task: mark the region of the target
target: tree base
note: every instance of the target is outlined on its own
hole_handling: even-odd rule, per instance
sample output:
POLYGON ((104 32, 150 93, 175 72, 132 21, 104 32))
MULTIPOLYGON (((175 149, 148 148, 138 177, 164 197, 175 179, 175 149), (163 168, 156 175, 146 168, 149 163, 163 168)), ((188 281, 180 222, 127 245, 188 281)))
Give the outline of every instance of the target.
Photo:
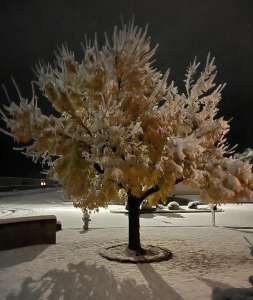
POLYGON ((171 259, 172 257, 172 253, 168 250, 164 248, 156 246, 148 245, 143 248, 144 252, 146 253, 141 255, 139 251, 131 250, 128 249, 128 245, 124 243, 125 244, 120 244, 108 247, 100 251, 100 255, 105 258, 109 260, 116 261, 123 263, 145 263, 165 261, 171 259))

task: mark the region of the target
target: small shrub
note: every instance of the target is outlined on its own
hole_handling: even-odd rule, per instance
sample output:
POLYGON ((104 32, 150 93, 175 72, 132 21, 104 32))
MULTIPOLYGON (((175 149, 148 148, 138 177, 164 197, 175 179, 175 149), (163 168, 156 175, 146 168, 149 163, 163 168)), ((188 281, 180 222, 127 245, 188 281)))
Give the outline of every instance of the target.
POLYGON ((174 201, 173 201, 169 203, 167 207, 169 210, 179 210, 180 208, 180 206, 178 202, 174 201))
POLYGON ((189 210, 190 209, 198 209, 199 201, 190 201, 187 206, 189 210))

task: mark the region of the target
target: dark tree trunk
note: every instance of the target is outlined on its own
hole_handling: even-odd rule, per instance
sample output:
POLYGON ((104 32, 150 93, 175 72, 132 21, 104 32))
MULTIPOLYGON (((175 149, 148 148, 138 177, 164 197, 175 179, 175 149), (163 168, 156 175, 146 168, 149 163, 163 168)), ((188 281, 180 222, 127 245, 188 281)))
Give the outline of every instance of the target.
POLYGON ((160 187, 156 186, 154 186, 149 189, 145 191, 141 197, 139 198, 133 196, 129 190, 128 193, 128 208, 129 230, 129 236, 128 249, 136 251, 136 255, 141 255, 145 254, 145 250, 141 247, 140 238, 140 224, 139 220, 140 214, 140 206, 143 200, 147 198, 150 195, 158 191, 160 187))
POLYGON ((138 253, 142 254, 143 250, 141 247, 140 238, 140 225, 139 221, 140 211, 140 204, 143 201, 129 194, 128 197, 128 209, 129 229, 129 238, 128 247, 130 250, 134 250, 138 253))

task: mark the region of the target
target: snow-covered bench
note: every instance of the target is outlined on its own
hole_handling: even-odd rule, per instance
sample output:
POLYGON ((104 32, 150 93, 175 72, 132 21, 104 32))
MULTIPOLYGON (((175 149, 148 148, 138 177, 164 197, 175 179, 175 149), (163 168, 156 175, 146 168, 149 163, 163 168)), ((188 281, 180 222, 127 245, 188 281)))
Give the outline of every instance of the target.
POLYGON ((5 250, 37 244, 52 244, 56 243, 56 231, 61 230, 61 226, 60 222, 57 222, 56 216, 52 215, 44 215, 40 216, 19 217, 13 218, 0 219, 0 250, 5 250))

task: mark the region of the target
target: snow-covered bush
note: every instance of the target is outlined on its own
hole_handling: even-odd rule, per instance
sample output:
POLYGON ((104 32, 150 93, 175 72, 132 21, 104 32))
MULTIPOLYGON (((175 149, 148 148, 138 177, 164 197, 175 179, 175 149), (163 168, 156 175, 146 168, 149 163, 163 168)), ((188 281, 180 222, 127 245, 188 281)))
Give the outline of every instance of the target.
POLYGON ((174 201, 173 201, 169 203, 167 207, 169 210, 179 210, 180 208, 180 206, 178 202, 174 201))
POLYGON ((197 209, 199 204, 201 203, 198 201, 190 201, 187 206, 188 209, 197 209))

